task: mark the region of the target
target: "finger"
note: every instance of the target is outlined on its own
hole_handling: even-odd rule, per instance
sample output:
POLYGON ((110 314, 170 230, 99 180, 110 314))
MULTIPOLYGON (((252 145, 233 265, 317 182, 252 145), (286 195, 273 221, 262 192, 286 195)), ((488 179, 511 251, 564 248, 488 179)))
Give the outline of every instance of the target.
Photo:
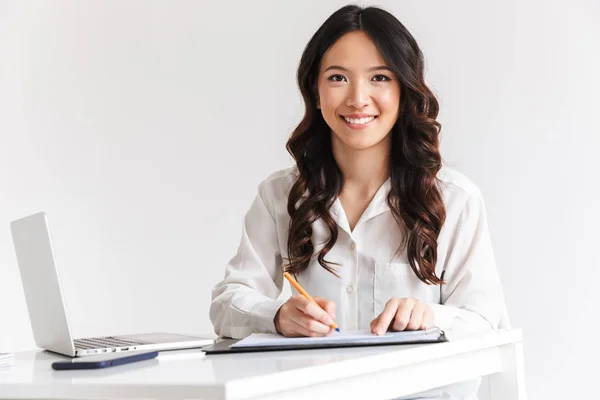
POLYGON ((416 302, 411 312, 410 318, 405 330, 416 330, 420 328, 422 323, 425 310, 425 304, 421 302, 416 302))
POLYGON ((299 337, 306 336, 311 333, 307 329, 302 327, 296 323, 292 320, 288 318, 285 322, 284 325, 285 331, 284 336, 289 337, 299 337))
POLYGON ((423 318, 420 329, 426 329, 434 325, 434 313, 432 308, 428 305, 426 305, 425 311, 423 317, 423 318))
POLYGON ((383 312, 376 317, 376 318, 371 321, 370 325, 371 331, 372 333, 376 333, 376 329, 383 314, 383 312))
POLYGON ((386 305, 382 313, 377 317, 377 321, 374 325, 372 330, 374 334, 380 335, 385 333, 388 329, 396 313, 398 306, 399 301, 396 299, 391 299, 386 305))
POLYGON ((405 299, 399 306, 394 317, 394 320, 392 324, 392 330, 397 331, 404 331, 409 323, 414 303, 408 299, 405 299))
MULTIPOLYGON (((326 336, 328 332, 324 333, 315 331, 310 329, 306 327, 301 324, 297 323, 293 320, 289 322, 292 326, 290 327, 292 331, 293 331, 295 336, 314 337, 326 336)), ((329 332, 331 330, 328 326, 327 328, 329 332)))
MULTIPOLYGON (((330 326, 325 324, 306 313, 303 309, 307 306, 305 303, 308 299, 304 299, 299 301, 297 307, 289 315, 290 320, 299 325, 310 331, 323 334, 327 333, 331 330, 330 326)), ((308 305, 313 307, 307 307, 309 310, 314 307, 321 313, 331 320, 331 317, 321 309, 314 304, 310 303, 308 305)))
POLYGON ((334 322, 333 318, 324 310, 318 305, 303 297, 297 301, 297 308, 305 314, 309 316, 323 324, 329 326, 333 324, 334 322))
POLYGON ((307 315, 302 313, 298 313, 291 316, 291 321, 297 325, 303 328, 304 336, 313 336, 309 333, 324 335, 331 331, 331 327, 323 324, 320 322, 307 315))
POLYGON ((370 326, 371 331, 372 333, 376 333, 375 327, 376 327, 379 320, 379 316, 377 317, 371 321, 370 326))
POLYGON ((321 308, 323 308, 335 321, 336 311, 336 303, 321 297, 316 296, 318 297, 314 297, 314 299, 321 308))

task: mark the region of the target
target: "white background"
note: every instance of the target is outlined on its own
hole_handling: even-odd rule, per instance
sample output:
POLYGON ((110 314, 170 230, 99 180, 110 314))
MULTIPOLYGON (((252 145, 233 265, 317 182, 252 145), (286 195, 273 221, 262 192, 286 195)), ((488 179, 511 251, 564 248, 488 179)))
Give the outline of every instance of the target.
MULTIPOLYGON (((222 276, 224 267, 237 248, 244 216, 263 177, 292 163, 283 146, 304 111, 294 79, 302 49, 319 25, 345 1, 0 1, 0 316, 0 351, 27 349, 34 345, 9 229, 9 221, 39 211, 47 211, 74 336, 84 336, 159 330, 212 333, 208 315, 211 288, 222 276)), ((491 233, 513 325, 524 329, 527 388, 531 399, 570 399, 595 393, 598 320, 599 251, 598 173, 600 66, 600 4, 596 1, 522 1, 484 2, 474 1, 378 1, 397 16, 415 36, 427 59, 427 80, 441 102, 442 154, 448 164, 466 174, 481 187, 487 203, 491 233)))

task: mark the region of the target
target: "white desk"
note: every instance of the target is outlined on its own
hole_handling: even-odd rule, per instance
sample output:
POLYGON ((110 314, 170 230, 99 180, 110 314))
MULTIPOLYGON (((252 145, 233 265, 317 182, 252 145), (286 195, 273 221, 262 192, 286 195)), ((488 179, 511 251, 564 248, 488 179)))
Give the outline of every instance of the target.
POLYGON ((522 351, 522 335, 519 329, 459 339, 449 336, 451 342, 425 345, 411 345, 234 354, 205 356, 200 350, 162 352, 157 359, 99 370, 53 371, 50 363, 62 358, 41 350, 16 353, 13 368, 7 371, 0 370, 0 398, 21 399, 118 399, 139 398, 174 399, 267 399, 271 400, 340 398, 345 399, 383 399, 402 396, 480 376, 490 375, 491 400, 525 400, 522 351))

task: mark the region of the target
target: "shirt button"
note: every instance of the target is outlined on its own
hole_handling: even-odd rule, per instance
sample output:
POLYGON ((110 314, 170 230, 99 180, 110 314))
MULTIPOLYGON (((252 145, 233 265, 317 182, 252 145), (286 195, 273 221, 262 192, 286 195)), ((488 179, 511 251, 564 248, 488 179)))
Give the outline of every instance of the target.
POLYGON ((354 251, 356 248, 356 243, 354 242, 352 242, 351 247, 354 251))
POLYGON ((348 294, 351 294, 353 291, 353 287, 352 285, 348 285, 346 290, 348 294))

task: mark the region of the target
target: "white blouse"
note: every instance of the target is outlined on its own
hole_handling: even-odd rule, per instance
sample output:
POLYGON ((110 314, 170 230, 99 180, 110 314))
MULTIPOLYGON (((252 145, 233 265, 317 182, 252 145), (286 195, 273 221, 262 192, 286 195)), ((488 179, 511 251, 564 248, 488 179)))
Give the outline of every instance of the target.
MULTIPOLYGON (((405 250, 398 251, 403 234, 385 200, 392 182, 388 179, 377 192, 352 231, 340 202, 337 198, 330 209, 339 231, 337 242, 324 259, 341 264, 335 267, 340 279, 320 266, 315 257, 305 272, 297 276, 299 283, 313 296, 321 296, 336 303, 336 322, 342 330, 369 329, 371 321, 382 312, 387 301, 393 297, 416 298, 428 303, 434 309, 434 324, 444 330, 481 331, 509 327, 502 288, 495 263, 483 198, 477 186, 461 173, 444 166, 439 172, 438 176, 446 210, 446 220, 439 235, 436 275, 448 282, 442 286, 428 285, 419 280, 410 268, 405 250)), ((274 316, 286 299, 278 299, 283 287, 282 260, 287 257, 287 242, 290 217, 287 212, 288 194, 298 173, 295 166, 275 173, 260 183, 256 197, 245 217, 241 242, 237 252, 227 265, 224 279, 213 288, 210 315, 216 334, 234 338, 242 338, 254 332, 275 332, 274 316)), ((313 241, 316 251, 320 250, 330 236, 324 222, 318 219, 313 225, 313 241)))

